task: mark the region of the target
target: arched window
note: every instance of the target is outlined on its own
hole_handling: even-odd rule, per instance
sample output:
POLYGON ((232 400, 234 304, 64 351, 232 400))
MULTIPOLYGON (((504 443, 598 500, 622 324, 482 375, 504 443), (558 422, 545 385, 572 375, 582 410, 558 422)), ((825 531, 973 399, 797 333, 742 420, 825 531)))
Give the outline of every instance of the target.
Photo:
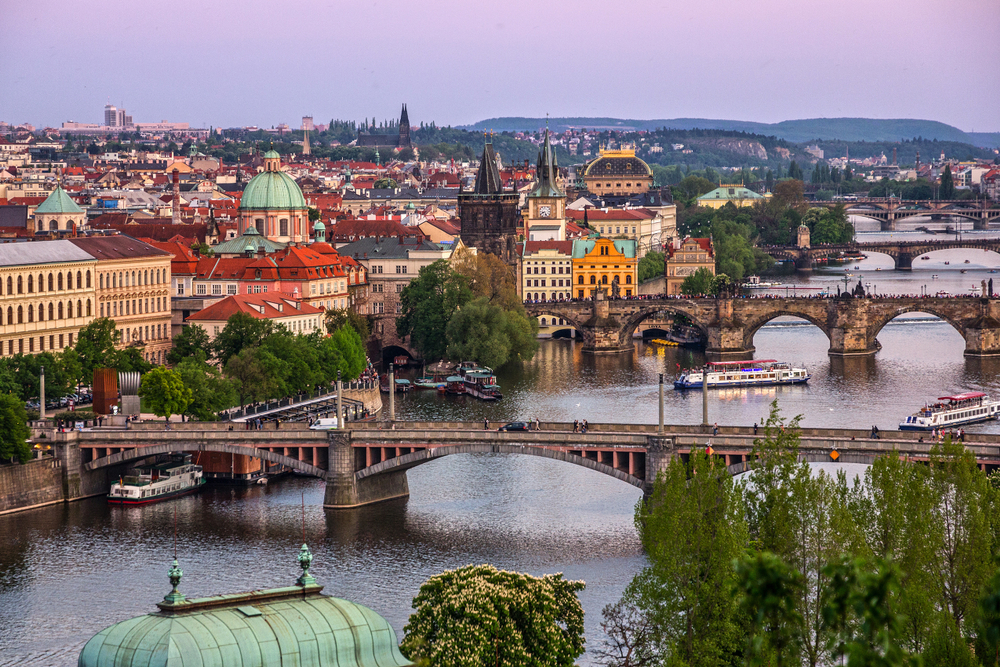
MULTIPOLYGON (((63 280, 63 274, 60 272, 57 277, 57 287, 60 291, 64 289, 63 280)), ((50 282, 51 280, 51 273, 50 275, 50 282)), ((51 286, 50 284, 50 288, 51 290, 51 286)))
POLYGON ((49 224, 49 227, 50 231, 57 231, 58 229, 58 225, 56 220, 51 220, 49 224))
POLYGON ((149 276, 150 272, 148 270, 143 272, 143 284, 149 285, 149 276))
POLYGON ((632 276, 630 275, 626 275, 625 284, 632 284, 632 276))
POLYGON ((544 317, 542 317, 540 323, 541 326, 546 326, 546 318, 544 317))
POLYGON ((91 302, 89 298, 86 303, 86 316, 90 317, 91 313, 91 302))
POLYGON ((29 305, 28 308, 28 322, 30 323, 34 321, 34 309, 33 305, 29 305))
POLYGON ((73 309, 73 303, 71 300, 66 303, 67 309, 67 318, 72 319, 74 310, 73 309))
POLYGON ((86 287, 89 288, 91 287, 91 273, 89 269, 86 274, 86 287))
POLYGON ((38 291, 40 292, 44 291, 43 275, 39 273, 38 280, 38 291))
MULTIPOLYGON (((79 271, 77 271, 76 278, 76 283, 77 289, 79 289, 83 287, 82 277, 82 273, 79 271)), ((88 271, 88 275, 89 277, 89 273, 88 271)))
POLYGON ((100 274, 99 279, 99 285, 100 289, 104 290, 104 274, 100 274))
POLYGON ((288 235, 288 219, 281 219, 279 225, 279 235, 284 236, 288 235))
POLYGON ((48 318, 50 321, 54 319, 55 310, 54 305, 51 301, 48 305, 48 318))
POLYGON ((592 285, 596 284, 596 276, 592 275, 590 277, 590 284, 592 285))
POLYGON ((45 230, 45 226, 44 221, 40 220, 37 223, 37 231, 41 232, 45 230))
POLYGON ((29 274, 27 284, 27 290, 28 294, 33 293, 34 289, 33 275, 29 274))
POLYGON ((578 284, 584 284, 584 276, 580 275, 578 278, 578 284))
POLYGON ((17 293, 22 295, 23 291, 23 282, 22 277, 20 274, 17 278, 17 293))
MULTIPOLYGON (((67 271, 66 278, 66 282, 67 282, 66 286, 67 290, 73 290, 73 276, 72 271, 67 271)), ((79 279, 77 283, 79 286, 79 279)))
POLYGON ((131 274, 131 285, 134 286, 137 284, 136 281, 136 273, 134 270, 131 274))
POLYGON ((8 295, 13 294, 13 281, 12 277, 8 276, 7 281, 7 293, 8 295))
MULTIPOLYGON (((82 302, 78 299, 76 306, 76 316, 79 317, 83 316, 82 302)), ((89 312, 88 310, 88 314, 89 316, 89 312)))
POLYGON ((13 311, 12 307, 8 307, 7 312, 7 319, 6 323, 9 325, 14 323, 13 320, 13 311))
POLYGON ((604 285, 608 284, 608 279, 607 275, 603 275, 602 277, 601 275, 601 284, 605 284, 604 285))
POLYGON ((64 309, 63 304, 61 301, 58 305, 58 319, 63 319, 64 315, 64 309))
POLYGON ((23 310, 22 306, 19 306, 17 312, 17 323, 22 325, 23 321, 23 310))
MULTIPOLYGON (((102 302, 100 305, 100 317, 105 317, 105 304, 102 302)), ((108 306, 109 310, 108 312, 110 313, 110 305, 108 306)))

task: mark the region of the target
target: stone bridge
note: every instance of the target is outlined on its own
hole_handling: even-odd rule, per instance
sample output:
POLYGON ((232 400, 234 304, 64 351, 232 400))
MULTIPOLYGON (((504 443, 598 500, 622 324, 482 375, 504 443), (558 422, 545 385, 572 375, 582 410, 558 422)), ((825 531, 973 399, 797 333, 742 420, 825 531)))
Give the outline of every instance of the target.
POLYGON ((964 337, 966 356, 1000 356, 1000 300, 964 297, 860 298, 706 298, 608 299, 600 289, 594 299, 559 302, 533 302, 524 304, 530 316, 552 316, 562 318, 579 331, 586 351, 596 353, 628 352, 633 349, 632 335, 639 323, 660 313, 685 315, 703 334, 708 355, 719 358, 746 357, 754 351, 754 335, 763 325, 779 316, 799 317, 813 323, 825 333, 830 341, 829 354, 841 356, 874 354, 880 348, 876 336, 889 321, 905 313, 920 312, 932 314, 948 322, 964 337))
POLYGON ((893 198, 868 198, 852 201, 810 201, 809 206, 823 206, 828 207, 843 206, 848 214, 860 215, 879 220, 883 231, 895 231, 897 221, 911 217, 921 216, 942 217, 957 217, 974 220, 974 229, 985 230, 991 221, 1000 219, 1000 206, 993 203, 971 200, 901 200, 893 198))
MULTIPOLYGON (((53 444, 67 474, 67 485, 79 490, 67 498, 104 494, 127 465, 156 454, 171 452, 219 451, 249 455, 285 465, 326 480, 325 507, 348 508, 409 495, 406 470, 454 454, 482 453, 537 456, 585 467, 649 492, 658 472, 675 456, 685 457, 693 450, 711 446, 713 455, 735 475, 746 468, 755 437, 750 427, 722 427, 717 436, 698 426, 670 425, 661 434, 654 424, 593 424, 587 433, 574 433, 569 423, 544 423, 540 431, 504 432, 483 429, 479 422, 398 422, 391 424, 356 423, 346 431, 311 431, 297 424, 274 431, 229 431, 226 423, 186 423, 166 432, 159 424, 137 424, 133 430, 96 429, 89 431, 50 434, 43 442, 53 444)), ((869 463, 879 456, 893 454, 919 461, 927 461, 932 444, 918 441, 919 433, 882 431, 882 440, 869 440, 867 430, 805 428, 801 430, 800 456, 806 460, 869 463)), ((968 434, 966 445, 984 470, 1000 468, 1000 435, 968 434)))
POLYGON ((807 271, 812 269, 813 264, 817 259, 838 256, 842 253, 855 252, 875 252, 887 255, 895 259, 895 270, 911 270, 913 260, 922 255, 939 250, 954 249, 978 249, 1000 253, 1000 238, 978 239, 974 237, 962 239, 895 242, 867 242, 840 244, 826 244, 811 246, 778 246, 760 247, 764 252, 777 259, 794 261, 797 269, 807 271))

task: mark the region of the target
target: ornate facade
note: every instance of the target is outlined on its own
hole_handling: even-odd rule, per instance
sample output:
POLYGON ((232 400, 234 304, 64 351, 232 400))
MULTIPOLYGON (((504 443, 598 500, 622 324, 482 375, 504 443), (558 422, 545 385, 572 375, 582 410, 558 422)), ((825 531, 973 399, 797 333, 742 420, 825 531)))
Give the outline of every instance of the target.
POLYGON ((469 192, 460 192, 458 196, 458 211, 461 225, 460 237, 464 245, 495 255, 511 266, 518 260, 515 246, 520 218, 518 210, 519 196, 516 190, 504 191, 492 143, 486 143, 473 190, 469 192))
POLYGON ((240 201, 239 212, 239 234, 245 234, 250 227, 254 227, 258 233, 269 240, 280 243, 309 243, 309 231, 308 206, 297 183, 281 170, 280 156, 273 150, 265 153, 263 171, 252 178, 245 188, 240 201))
POLYGON ((653 176, 650 167, 642 160, 635 156, 635 147, 623 145, 617 149, 602 147, 598 158, 588 164, 584 171, 583 180, 588 191, 598 195, 632 195, 645 192, 653 187, 653 176))

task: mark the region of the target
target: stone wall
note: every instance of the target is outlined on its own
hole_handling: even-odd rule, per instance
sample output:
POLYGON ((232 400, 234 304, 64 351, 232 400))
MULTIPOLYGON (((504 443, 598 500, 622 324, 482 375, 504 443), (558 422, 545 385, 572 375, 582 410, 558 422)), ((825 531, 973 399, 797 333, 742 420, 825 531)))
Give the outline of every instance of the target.
POLYGON ((33 460, 23 465, 17 464, 0 466, 0 514, 63 501, 63 473, 61 462, 52 456, 41 459, 33 460))

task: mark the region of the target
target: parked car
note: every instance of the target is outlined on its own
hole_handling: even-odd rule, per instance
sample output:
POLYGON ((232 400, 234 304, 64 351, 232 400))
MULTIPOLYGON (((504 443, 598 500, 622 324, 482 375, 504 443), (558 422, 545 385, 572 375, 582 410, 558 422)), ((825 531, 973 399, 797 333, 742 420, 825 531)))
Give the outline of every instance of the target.
POLYGON ((523 422, 511 422, 498 428, 498 431, 529 431, 529 427, 527 423, 523 422))

